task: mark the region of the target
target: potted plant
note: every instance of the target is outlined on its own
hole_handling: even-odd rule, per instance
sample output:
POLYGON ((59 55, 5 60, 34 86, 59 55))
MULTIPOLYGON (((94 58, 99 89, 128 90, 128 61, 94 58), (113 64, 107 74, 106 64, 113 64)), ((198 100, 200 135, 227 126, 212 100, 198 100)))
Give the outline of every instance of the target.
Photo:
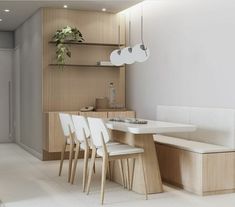
POLYGON ((67 26, 62 29, 57 30, 52 39, 56 44, 57 49, 56 50, 56 57, 57 63, 58 65, 63 67, 63 66, 65 63, 66 57, 71 57, 71 51, 70 51, 67 43, 70 42, 83 42, 84 40, 82 35, 80 31, 76 28, 75 27, 73 28, 69 26, 67 26))

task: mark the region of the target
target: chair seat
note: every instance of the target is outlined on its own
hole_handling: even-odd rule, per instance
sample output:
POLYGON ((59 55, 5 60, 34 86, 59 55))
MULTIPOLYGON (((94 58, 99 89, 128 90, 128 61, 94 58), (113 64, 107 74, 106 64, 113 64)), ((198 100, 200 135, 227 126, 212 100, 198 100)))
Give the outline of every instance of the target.
MULTIPOLYGON (((107 147, 107 149, 109 156, 128 155, 131 154, 143 153, 144 151, 144 149, 130 146, 129 145, 121 144, 113 144, 111 145, 106 145, 107 147)), ((100 148, 97 150, 97 154, 102 157, 104 156, 103 149, 104 148, 100 148)))
POLYGON ((189 151, 203 154, 204 153, 211 153, 226 152, 230 152, 235 150, 222 146, 211 144, 195 141, 183 139, 181 138, 172 137, 161 135, 158 135, 154 136, 154 141, 155 141, 162 144, 173 146, 177 148, 187 150, 189 151))

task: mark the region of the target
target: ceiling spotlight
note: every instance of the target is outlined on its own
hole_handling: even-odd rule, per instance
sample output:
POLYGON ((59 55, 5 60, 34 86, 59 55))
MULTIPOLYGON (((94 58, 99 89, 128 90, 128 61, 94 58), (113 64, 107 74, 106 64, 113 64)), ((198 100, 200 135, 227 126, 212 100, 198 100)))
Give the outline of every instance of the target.
POLYGON ((68 8, 68 6, 66 5, 63 6, 64 8, 68 8))
POLYGON ((3 10, 8 13, 9 12, 11 11, 8 9, 3 10))
POLYGON ((102 11, 105 12, 107 11, 106 8, 102 8, 102 11))
POLYGON ((0 19, 0 23, 2 20, 3 19, 0 19))

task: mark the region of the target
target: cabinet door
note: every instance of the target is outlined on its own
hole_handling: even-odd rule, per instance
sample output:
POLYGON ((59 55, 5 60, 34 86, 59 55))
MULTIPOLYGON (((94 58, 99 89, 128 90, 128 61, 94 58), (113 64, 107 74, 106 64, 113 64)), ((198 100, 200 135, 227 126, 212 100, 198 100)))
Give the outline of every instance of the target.
POLYGON ((135 118, 135 111, 114 111, 112 112, 108 112, 108 118, 135 118))
POLYGON ((80 112, 80 115, 83 116, 88 117, 103 118, 108 118, 108 112, 80 112))
MULTIPOLYGON (((59 112, 49 112, 46 119, 47 127, 46 133, 47 133, 46 139, 47 139, 44 146, 44 149, 49 152, 61 152, 65 137, 64 139, 64 137, 59 117, 59 112)), ((78 112, 65 112, 73 115, 78 115, 78 112)))
POLYGON ((0 143, 3 142, 7 142, 11 141, 12 135, 12 83, 11 79, 12 69, 12 51, 6 50, 1 50, 0 53, 0 98, 0 143))

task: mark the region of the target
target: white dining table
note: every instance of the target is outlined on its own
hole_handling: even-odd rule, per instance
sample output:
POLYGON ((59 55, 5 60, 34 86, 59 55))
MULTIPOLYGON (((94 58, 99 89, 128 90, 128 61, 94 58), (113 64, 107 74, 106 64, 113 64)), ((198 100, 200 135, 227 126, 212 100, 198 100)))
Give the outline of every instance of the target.
MULTIPOLYGON (((106 120, 106 125, 108 129, 110 129, 113 139, 122 143, 128 144, 136 147, 140 147, 144 149, 143 159, 143 163, 146 175, 147 187, 148 193, 159 193, 163 192, 162 182, 159 168, 155 144, 153 135, 164 133, 177 132, 190 132, 196 130, 196 126, 192 125, 176 123, 164 122, 159 121, 147 120, 147 124, 135 124, 120 122, 106 120)), ((132 190, 138 193, 144 194, 144 185, 143 176, 140 163, 139 164, 137 159, 135 163, 131 160, 130 159, 128 164, 126 160, 126 168, 128 167, 133 178, 132 185, 132 190)), ((122 184, 122 178, 121 180, 119 165, 114 163, 111 168, 111 179, 116 182, 122 184)))

